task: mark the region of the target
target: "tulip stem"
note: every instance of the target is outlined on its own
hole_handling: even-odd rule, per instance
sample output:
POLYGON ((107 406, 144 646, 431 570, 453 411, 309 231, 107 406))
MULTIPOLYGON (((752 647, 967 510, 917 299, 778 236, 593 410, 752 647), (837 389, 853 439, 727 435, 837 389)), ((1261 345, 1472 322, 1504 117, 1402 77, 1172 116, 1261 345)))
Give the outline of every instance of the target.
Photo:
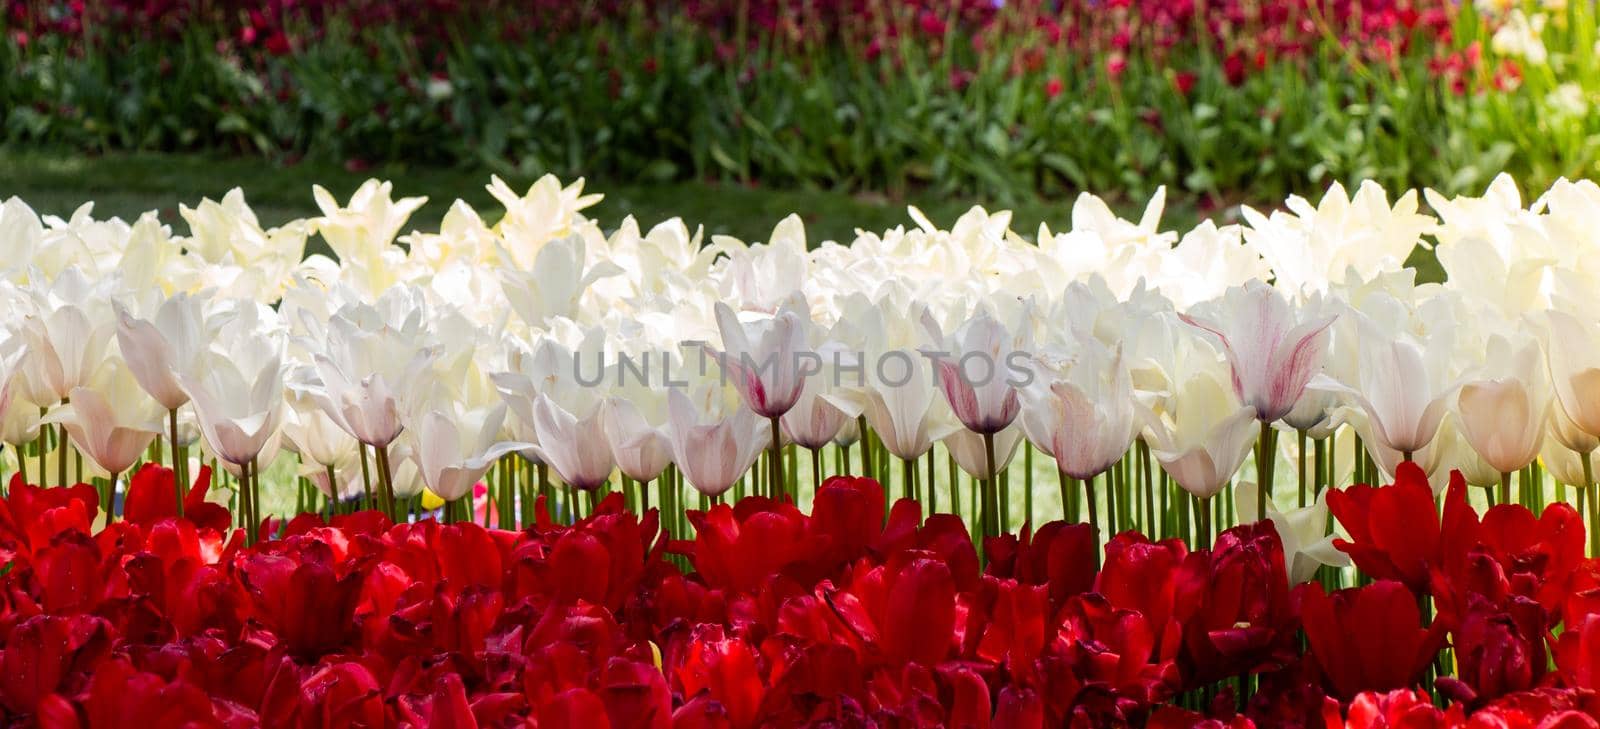
POLYGON ((1298 447, 1297 451, 1298 467, 1298 507, 1304 509, 1307 505, 1307 448, 1308 436, 1305 429, 1297 429, 1298 447))
MULTIPOLYGON (((111 472, 107 487, 106 516, 106 525, 108 526, 115 522, 115 511, 114 507, 117 481, 119 474, 116 472, 111 472)), ((181 498, 179 502, 181 509, 181 498)))
POLYGON ((1198 498, 1199 531, 1197 537, 1197 544, 1199 548, 1209 550, 1212 545, 1212 511, 1209 497, 1198 498))
POLYGON ((957 517, 961 518, 960 477, 960 473, 953 455, 948 455, 948 475, 950 487, 949 492, 951 503, 951 513, 957 517))
POLYGON ((1024 524, 1029 525, 1033 524, 1034 505, 1033 482, 1033 449, 1030 443, 1024 440, 1024 481, 1023 485, 1024 493, 1024 524))
POLYGON ((813 476, 813 498, 819 489, 823 481, 823 461, 820 448, 810 448, 812 464, 813 476))
POLYGON ((875 472, 872 467, 870 433, 865 416, 861 414, 858 418, 858 428, 860 436, 862 475, 868 477, 875 477, 875 472))
MULTIPOLYGON (((1160 529, 1156 517, 1156 495, 1151 458, 1151 453, 1148 444, 1142 437, 1136 440, 1136 448, 1138 456, 1138 466, 1142 477, 1146 504, 1146 515, 1149 523, 1146 528, 1152 536, 1163 533, 1165 529, 1160 529)), ((1166 510, 1165 499, 1165 492, 1163 490, 1161 512, 1164 518, 1166 510)))
POLYGON ((256 465, 255 460, 251 460, 240 465, 241 475, 240 484, 241 498, 244 504, 244 512, 247 520, 246 525, 247 544, 254 545, 258 540, 259 527, 257 496, 254 486, 256 465))
MULTIPOLYGON (((68 486, 68 435, 64 424, 59 424, 58 429, 58 440, 57 444, 58 454, 58 468, 59 486, 68 486)), ((106 504, 109 511, 110 504, 106 504)), ((63 399, 63 404, 67 403, 63 399)))
POLYGON ((1063 519, 1069 522, 1073 521, 1073 516, 1069 504, 1071 497, 1070 487, 1066 471, 1058 466, 1057 470, 1058 480, 1058 488, 1062 503, 1062 511, 1063 519))
POLYGON ((1600 494, 1594 491, 1595 482, 1593 474, 1592 451, 1583 453, 1582 462, 1584 482, 1584 491, 1588 492, 1589 525, 1588 532, 1590 539, 1590 551, 1591 557, 1600 556, 1600 494))
MULTIPOLYGON (((177 515, 181 518, 184 514, 184 498, 186 494, 186 484, 179 467, 178 427, 177 412, 175 408, 169 410, 168 419, 173 468, 177 515)), ((330 488, 332 484, 330 479, 330 488)))
POLYGON ((999 536, 999 529, 1000 519, 999 512, 998 483, 993 433, 985 432, 983 436, 987 466, 986 473, 988 477, 984 482, 984 509, 986 513, 986 521, 985 536, 999 536))
POLYGON ((363 485, 363 489, 365 496, 365 503, 364 508, 370 509, 375 508, 368 457, 368 446, 364 443, 358 443, 362 473, 363 485))
POLYGON ((1095 483, 1096 476, 1091 476, 1083 480, 1086 497, 1089 521, 1093 545, 1094 564, 1097 570, 1099 568, 1101 555, 1101 542, 1098 509, 1096 504, 1095 483))
MULTIPOLYGON (((41 426, 38 431, 37 440, 38 486, 42 488, 46 487, 47 471, 46 455, 47 451, 47 436, 50 430, 47 426, 41 426)), ((40 416, 41 420, 48 413, 46 408, 40 406, 40 416)))
POLYGON ((910 460, 902 459, 902 497, 908 499, 914 499, 914 463, 910 460))
POLYGON ((1258 481, 1257 498, 1257 520, 1267 519, 1267 506, 1273 501, 1272 497, 1276 454, 1275 450, 1276 432, 1268 421, 1262 421, 1257 456, 1258 481))
POLYGON ((1511 473, 1502 471, 1501 475, 1499 491, 1499 502, 1508 504, 1511 503, 1511 473))
POLYGON ((781 434, 780 417, 775 415, 769 418, 771 430, 771 444, 769 454, 769 490, 771 498, 776 500, 781 499, 784 491, 784 483, 781 443, 781 434))
POLYGON ((379 497, 382 502, 384 511, 389 517, 392 522, 396 521, 395 497, 392 486, 392 474, 388 457, 387 446, 375 446, 378 474, 381 490, 379 497))

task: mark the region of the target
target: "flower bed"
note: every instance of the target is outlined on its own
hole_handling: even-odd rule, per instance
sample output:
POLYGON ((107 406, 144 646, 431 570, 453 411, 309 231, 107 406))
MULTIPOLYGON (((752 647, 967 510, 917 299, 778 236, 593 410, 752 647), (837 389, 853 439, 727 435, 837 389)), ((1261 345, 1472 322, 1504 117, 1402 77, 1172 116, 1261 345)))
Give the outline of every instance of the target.
POLYGON ((1600 716, 1600 560, 1583 558, 1582 524, 1565 504, 1536 515, 1516 504, 1474 514, 1458 478, 1448 490, 1441 522, 1420 472, 1404 469, 1399 484, 1367 490, 1334 511, 1355 537, 1341 546, 1373 582, 1329 593, 1317 582, 1290 587, 1279 536, 1270 521, 1228 529, 1210 550, 1124 531, 1106 544, 1102 569, 1087 525, 1058 522, 989 540, 983 567, 961 521, 902 500, 885 516, 881 486, 869 479, 832 478, 818 491, 812 513, 758 497, 692 514, 693 540, 663 533, 657 512, 631 514, 614 493, 576 524, 555 524, 541 504, 533 527, 517 532, 431 521, 394 525, 377 512, 292 519, 277 538, 249 547, 223 514, 204 509, 176 517, 172 471, 149 464, 132 479, 128 519, 92 534, 93 489, 39 489, 14 480, 0 516, 0 542, 9 559, 0 618, 0 707, 45 726, 468 726, 755 727, 821 723, 877 726, 1447 727, 1593 727, 1600 716), (1397 542, 1365 528, 1403 523, 1420 538, 1397 542), (1451 706, 1437 709, 1420 690, 1430 676, 1451 706), (1429 620, 1417 610, 1431 596, 1440 611, 1429 620), (684 556, 695 570, 682 573, 667 556, 684 556))
POLYGON ((1386 193, 1373 184, 1182 233, 1161 231, 1159 194, 1138 222, 1116 218, 1098 197, 1080 197, 1067 231, 1018 236, 1006 215, 975 208, 944 230, 913 208, 914 225, 811 246, 797 216, 781 221, 766 244, 700 236, 674 220, 645 232, 629 219, 607 232, 581 213, 596 197, 547 177, 521 193, 494 179, 488 190, 506 207, 495 222, 457 202, 438 231, 398 235, 420 202, 371 180, 344 202, 316 187, 321 216, 263 229, 238 191, 181 211, 189 235, 177 235, 153 212, 134 221, 41 217, 16 198, 1 204, 0 433, 10 485, 0 516, 0 706, 15 723, 290 724, 594 724, 776 727, 810 722, 884 725, 1595 726, 1600 635, 1600 500, 1591 461, 1600 443, 1600 322, 1592 312, 1600 186, 1564 180, 1527 205, 1508 177, 1478 198, 1386 193), (1446 280, 1420 284, 1407 260, 1434 255, 1446 280), (315 234, 338 258, 303 253, 315 234))

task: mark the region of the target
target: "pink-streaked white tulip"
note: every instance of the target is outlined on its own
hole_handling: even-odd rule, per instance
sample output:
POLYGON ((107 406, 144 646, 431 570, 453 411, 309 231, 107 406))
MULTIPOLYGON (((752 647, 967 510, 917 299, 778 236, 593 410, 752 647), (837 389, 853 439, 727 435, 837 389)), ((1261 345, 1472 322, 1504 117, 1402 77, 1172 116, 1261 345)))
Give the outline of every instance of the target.
POLYGON ((1360 366, 1356 384, 1340 383, 1324 375, 1313 381, 1317 387, 1343 394, 1361 408, 1368 419, 1372 440, 1383 447, 1405 454, 1420 451, 1432 441, 1451 405, 1460 382, 1449 378, 1449 341, 1439 336, 1419 344, 1406 334, 1388 335, 1367 325, 1360 341, 1360 366))
POLYGON ((661 475, 672 459, 672 442, 664 425, 659 427, 652 424, 633 401, 619 397, 612 397, 605 402, 603 416, 605 437, 618 468, 624 475, 638 482, 653 481, 661 475))
POLYGON ((967 429, 980 434, 993 434, 1009 426, 1021 412, 1021 401, 1017 388, 1030 374, 1026 361, 1032 341, 1026 323, 1009 329, 986 308, 981 308, 947 339, 932 313, 924 312, 922 324, 932 346, 923 350, 923 354, 933 360, 939 388, 955 416, 967 429))
POLYGON ((1320 371, 1322 355, 1328 343, 1328 327, 1335 321, 1332 316, 1305 319, 1299 316, 1283 294, 1262 282, 1254 281, 1228 291, 1208 315, 1181 315, 1184 321, 1213 335, 1221 344, 1231 369, 1234 392, 1244 404, 1254 409, 1262 422, 1275 422, 1291 412, 1304 393, 1307 383, 1320 371))
POLYGON ((744 320, 729 306, 719 302, 715 308, 723 348, 710 350, 750 409, 762 418, 777 418, 788 412, 802 395, 807 377, 821 367, 807 347, 808 329, 812 322, 809 309, 802 298, 787 301, 774 315, 744 320))
POLYGON ((1024 409, 1020 419, 1030 441, 1042 451, 1054 458, 1060 471, 1075 479, 1083 480, 1098 476, 1120 460, 1131 446, 1140 428, 1131 376, 1123 362, 1121 351, 1106 352, 1096 341, 1079 342, 1072 361, 1053 365, 1047 360, 1042 360, 1040 374, 1035 386, 1024 390, 1024 409))
POLYGON ((670 437, 675 463, 685 478, 697 491, 710 496, 718 496, 730 489, 750 468, 768 441, 757 415, 750 409, 733 402, 718 387, 701 387, 693 396, 675 388, 669 393, 670 437))
POLYGON ((555 469, 564 482, 584 491, 593 490, 607 482, 615 466, 606 434, 603 404, 598 402, 591 405, 587 411, 570 412, 557 403, 546 393, 540 393, 533 403, 534 427, 542 460, 555 469))

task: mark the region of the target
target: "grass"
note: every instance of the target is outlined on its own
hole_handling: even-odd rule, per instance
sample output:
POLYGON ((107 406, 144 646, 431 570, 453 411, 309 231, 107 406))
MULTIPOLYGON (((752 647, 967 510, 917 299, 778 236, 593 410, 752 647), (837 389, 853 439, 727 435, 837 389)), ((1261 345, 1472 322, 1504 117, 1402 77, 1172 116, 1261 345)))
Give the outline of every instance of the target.
MULTIPOLYGON (((485 189, 490 173, 473 169, 391 166, 356 172, 332 165, 307 162, 283 167, 258 159, 162 154, 124 154, 97 156, 0 149, 0 199, 19 195, 41 214, 67 215, 84 202, 94 200, 96 217, 118 216, 128 220, 152 208, 181 233, 186 229, 177 211, 180 203, 193 205, 203 197, 218 198, 232 187, 241 187, 264 226, 319 214, 311 195, 312 184, 321 184, 343 200, 367 177, 393 179, 397 196, 427 195, 429 202, 408 221, 407 229, 434 229, 454 199, 462 199, 491 218, 500 207, 485 189)), ((775 223, 793 211, 802 215, 811 241, 850 240, 857 228, 880 230, 911 223, 904 206, 914 203, 940 225, 948 225, 979 200, 917 198, 897 202, 886 197, 819 190, 773 190, 722 184, 690 183, 643 183, 590 179, 585 190, 606 194, 603 201, 586 212, 609 229, 630 213, 646 228, 676 215, 692 226, 703 225, 707 234, 729 234, 748 241, 765 240, 775 223)), ((1014 208, 1013 228, 1030 234, 1044 221, 1054 229, 1066 229, 1073 199, 1032 201, 1014 208)), ((1192 201, 1169 202, 1165 227, 1183 230, 1201 219, 1192 201)), ((1145 201, 1112 199, 1115 209, 1136 219, 1145 201)), ((532 179, 508 180, 514 187, 525 189, 532 179)))

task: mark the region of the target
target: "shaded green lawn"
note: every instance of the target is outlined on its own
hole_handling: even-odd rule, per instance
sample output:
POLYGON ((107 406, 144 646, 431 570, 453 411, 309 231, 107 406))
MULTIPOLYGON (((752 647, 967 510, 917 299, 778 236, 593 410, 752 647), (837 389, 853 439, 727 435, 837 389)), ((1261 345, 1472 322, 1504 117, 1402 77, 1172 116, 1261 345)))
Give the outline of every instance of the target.
MULTIPOLYGON (((204 197, 220 198, 230 187, 241 186, 263 225, 274 226, 294 218, 318 215, 311 193, 312 184, 322 184, 343 200, 369 176, 394 180, 397 196, 427 195, 428 203, 411 218, 405 229, 435 230, 452 201, 462 198, 492 221, 500 206, 485 190, 490 173, 476 170, 391 166, 360 172, 311 161, 284 167, 262 159, 163 154, 125 154, 98 156, 0 148, 0 199, 19 195, 39 212, 65 216, 85 201, 94 201, 96 217, 120 216, 127 220, 153 208, 181 234, 187 230, 177 211, 180 203, 192 205, 204 197)), ((896 202, 883 197, 816 190, 774 190, 705 183, 644 183, 590 179, 585 190, 606 194, 603 201, 587 211, 609 230, 630 213, 646 228, 677 215, 691 227, 703 225, 707 234, 729 234, 748 241, 764 241, 775 223, 793 211, 802 215, 811 242, 852 239, 856 229, 882 230, 910 222, 904 207, 916 204, 937 224, 947 226, 979 200, 917 197, 896 202)), ((1069 229, 1072 199, 1030 201, 1013 207, 1012 228, 1030 237, 1044 221, 1057 231, 1069 229)), ((1202 219, 1201 208, 1194 199, 1169 196, 1162 229, 1184 231, 1202 219)), ((1422 281, 1437 281, 1443 277, 1431 255, 1421 250, 1412 260, 1422 281)), ((1138 219, 1146 201, 1109 197, 1108 202, 1125 218, 1138 219)), ((1212 212, 1219 223, 1236 222, 1236 207, 1212 212)), ((532 179, 508 180, 516 189, 526 189, 532 179)))
MULTIPOLYGON (((216 198, 238 185, 265 226, 318 213, 310 192, 313 184, 321 184, 343 199, 369 176, 394 180, 397 196, 427 195, 429 203, 408 222, 407 229, 434 229, 454 199, 462 199, 492 218, 499 205, 484 189, 490 173, 472 170, 393 166, 356 173, 331 165, 308 163, 280 167, 263 160, 186 155, 140 154, 91 157, 0 149, 0 199, 18 194, 39 212, 65 215, 84 201, 94 200, 96 217, 115 215, 128 219, 153 208, 182 232, 178 203, 194 204, 203 197, 216 198)), ((589 180, 585 191, 605 193, 605 199, 587 212, 609 229, 630 213, 646 227, 678 215, 692 227, 704 224, 707 234, 729 234, 748 240, 764 240, 774 224, 790 212, 801 213, 812 241, 851 239, 856 228, 880 230, 911 222, 905 213, 906 202, 918 205, 936 222, 946 226, 978 200, 918 199, 897 202, 879 197, 824 191, 771 190, 702 183, 639 183, 611 180, 589 180)), ((1032 234, 1042 220, 1062 230, 1070 219, 1072 199, 1032 202, 1015 208, 1014 229, 1032 234)), ((1192 205, 1169 204, 1168 227, 1188 227, 1199 219, 1192 205)), ((1144 201, 1112 201, 1123 214, 1137 217, 1144 201)), ((508 180, 514 188, 525 189, 532 179, 508 180)))

